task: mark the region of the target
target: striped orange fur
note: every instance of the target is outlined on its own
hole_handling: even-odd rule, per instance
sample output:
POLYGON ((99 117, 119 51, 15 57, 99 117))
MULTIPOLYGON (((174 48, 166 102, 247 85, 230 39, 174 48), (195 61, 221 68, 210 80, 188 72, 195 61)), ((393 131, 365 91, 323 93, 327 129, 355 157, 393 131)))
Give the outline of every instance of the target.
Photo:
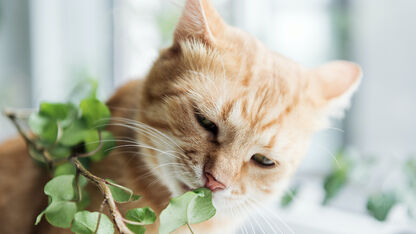
MULTIPOLYGON (((174 35, 174 42, 171 47, 161 51, 160 55, 143 81, 134 81, 119 89, 108 102, 114 118, 110 129, 118 139, 135 140, 137 146, 122 142, 118 143, 121 147, 100 163, 93 165, 92 169, 97 175, 114 180, 132 189, 144 197, 138 203, 122 205, 122 211, 135 206, 149 205, 158 213, 165 207, 171 197, 181 194, 187 190, 204 186, 207 180, 206 172, 226 187, 213 193, 213 201, 218 213, 212 220, 192 226, 196 233, 232 233, 250 210, 278 199, 305 154, 312 133, 325 127, 330 116, 341 113, 347 107, 350 97, 360 82, 361 70, 357 65, 344 61, 331 62, 316 68, 306 68, 279 54, 269 50, 259 41, 247 33, 226 24, 208 0, 187 0, 184 11, 174 35), (202 127, 195 115, 201 115, 216 125, 218 132, 214 135, 202 127), (261 154, 275 163, 272 167, 265 167, 252 160, 254 154, 261 154)), ((9 233, 30 229, 33 222, 20 222, 0 211, 0 233, 9 233)), ((22 141, 0 146, 0 165, 9 165, 11 160, 21 159, 22 141), (14 145, 12 152, 8 145, 14 145)), ((39 208, 30 206, 25 196, 1 197, 0 202, 1 211, 15 209, 11 202, 20 202, 21 208, 30 207, 30 215, 35 215, 39 208)), ((21 173, 32 173, 38 184, 44 183, 44 174, 32 172, 37 170, 30 164, 22 164, 21 173)), ((92 210, 97 210, 101 201, 101 195, 91 187, 92 210)), ((57 230, 43 223, 37 233, 64 233, 66 230, 57 230)), ((2 178, 14 177, 14 184, 28 184, 6 170, 0 170, 2 178)), ((15 194, 33 192, 39 196, 39 188, 25 191, 16 190, 15 194)), ((11 187, 0 179, 0 193, 11 187)), ((147 228, 150 233, 157 233, 157 223, 147 228)), ((180 229, 176 233, 187 233, 186 229, 180 229)))

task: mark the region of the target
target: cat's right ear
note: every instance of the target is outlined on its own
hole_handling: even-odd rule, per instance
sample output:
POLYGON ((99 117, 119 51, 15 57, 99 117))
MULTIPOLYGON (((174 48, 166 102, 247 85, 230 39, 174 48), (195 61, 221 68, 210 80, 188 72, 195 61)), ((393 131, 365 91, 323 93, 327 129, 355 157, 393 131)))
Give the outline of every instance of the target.
POLYGON ((215 43, 216 36, 221 34, 224 30, 225 24, 222 19, 209 0, 186 0, 185 6, 181 17, 177 25, 174 35, 174 46, 185 40, 195 40, 200 41, 208 45, 215 43))

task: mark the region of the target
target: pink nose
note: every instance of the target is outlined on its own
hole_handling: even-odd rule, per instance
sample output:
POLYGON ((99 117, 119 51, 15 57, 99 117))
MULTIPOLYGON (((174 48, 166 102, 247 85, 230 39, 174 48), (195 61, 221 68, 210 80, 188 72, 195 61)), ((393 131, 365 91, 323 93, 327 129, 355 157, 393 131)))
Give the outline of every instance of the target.
POLYGON ((224 184, 219 181, 217 181, 215 177, 211 174, 206 172, 205 175, 207 179, 206 184, 205 182, 205 187, 209 189, 213 192, 225 189, 227 187, 224 184))

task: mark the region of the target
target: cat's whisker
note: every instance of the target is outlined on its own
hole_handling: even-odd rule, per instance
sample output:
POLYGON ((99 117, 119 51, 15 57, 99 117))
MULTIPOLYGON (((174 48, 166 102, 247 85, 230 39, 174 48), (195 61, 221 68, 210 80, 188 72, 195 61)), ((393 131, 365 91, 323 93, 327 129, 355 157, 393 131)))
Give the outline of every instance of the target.
POLYGON ((339 162, 334 154, 326 147, 322 145, 315 145, 318 147, 323 150, 330 155, 335 162, 336 165, 339 170, 341 167, 339 162))
POLYGON ((157 177, 153 177, 155 178, 146 186, 145 190, 147 190, 149 187, 158 182, 162 184, 163 184, 160 178, 156 176, 157 177))
POLYGON ((178 163, 166 163, 159 165, 150 169, 150 171, 141 176, 144 178, 148 177, 151 175, 152 175, 156 176, 153 171, 154 170, 155 170, 162 167, 167 166, 173 165, 178 166, 180 166, 185 167, 182 164, 178 163))
MULTIPOLYGON (((245 225, 242 225, 238 228, 242 230, 244 234, 246 233, 249 234, 248 230, 246 229, 245 225)), ((237 216, 235 215, 233 211, 233 207, 228 205, 227 204, 227 209, 231 209, 229 210, 231 211, 233 216, 235 217, 239 217, 239 216, 237 213, 237 216)), ((254 229, 253 232, 254 234, 254 229)), ((238 209, 237 212, 238 213, 238 209)))
POLYGON ((344 133, 346 132, 342 129, 334 127, 326 127, 325 130, 334 130, 338 132, 344 133))
POLYGON ((157 129, 136 120, 133 120, 119 117, 117 118, 113 118, 113 120, 125 121, 127 123, 133 124, 133 125, 145 128, 154 132, 165 138, 169 141, 176 145, 177 147, 181 148, 173 139, 157 129))
POLYGON ((108 150, 113 150, 125 147, 140 147, 156 151, 162 154, 162 155, 166 155, 171 156, 171 157, 181 159, 178 156, 167 152, 156 148, 151 146, 150 146, 143 144, 137 143, 132 145, 126 144, 128 145, 115 146, 108 150))
POLYGON ((253 198, 249 198, 251 201, 255 203, 264 210, 266 211, 271 215, 281 222, 290 232, 295 233, 293 229, 280 217, 277 213, 272 211, 270 208, 265 206, 260 202, 253 198))
MULTIPOLYGON (((249 234, 249 233, 248 229, 244 226, 246 225, 242 225, 242 227, 245 233, 249 234)), ((255 234, 254 228, 251 222, 250 221, 251 230, 252 228, 252 233, 255 234)), ((240 215, 243 216, 242 214, 240 215)), ((243 212, 239 212, 241 213, 243 212)))
MULTIPOLYGON (((274 225, 270 225, 272 224, 270 223, 268 218, 267 217, 263 215, 262 211, 257 207, 256 203, 255 203, 249 199, 247 201, 249 206, 255 210, 266 223, 273 231, 275 233, 277 233, 275 227, 274 229, 274 225)), ((276 228, 280 231, 278 232, 283 233, 281 229, 280 228, 276 226, 276 228)))
MULTIPOLYGON (((133 130, 139 133, 146 133, 147 138, 148 137, 150 136, 153 138, 151 138, 152 140, 156 139, 159 141, 164 143, 165 144, 170 145, 168 142, 161 138, 163 137, 163 136, 159 134, 158 136, 154 131, 150 131, 149 129, 142 126, 139 126, 143 128, 139 128, 136 126, 132 126, 127 124, 117 123, 111 123, 108 125, 116 126, 125 127, 133 130)), ((172 143, 174 143, 173 141, 172 143)))
MULTIPOLYGON (((266 233, 263 228, 259 221, 258 222, 258 217, 254 216, 249 216, 251 217, 250 221, 253 220, 254 220, 255 223, 260 230, 263 234, 267 234, 266 233)), ((238 206, 241 207, 245 212, 243 213, 250 214, 250 211, 245 206, 241 205, 242 206, 238 206)), ((253 233, 256 233, 254 230, 253 233)), ((247 201, 246 199, 245 203, 247 201)))

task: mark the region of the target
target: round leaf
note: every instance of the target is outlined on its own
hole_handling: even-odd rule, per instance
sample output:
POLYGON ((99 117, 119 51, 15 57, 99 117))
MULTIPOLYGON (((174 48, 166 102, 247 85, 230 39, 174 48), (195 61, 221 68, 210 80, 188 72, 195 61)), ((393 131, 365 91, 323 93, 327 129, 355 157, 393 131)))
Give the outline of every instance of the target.
POLYGON ((142 223, 144 225, 153 224, 156 219, 156 215, 152 209, 148 207, 143 207, 145 208, 136 208, 129 210, 126 214, 126 218, 133 221, 142 223))
POLYGON ((397 202, 395 195, 392 193, 381 193, 377 194, 374 194, 370 196, 367 202, 367 209, 370 214, 375 218, 380 221, 384 221, 387 217, 391 209, 397 202))
POLYGON ((108 108, 105 104, 94 98, 87 98, 89 99, 84 99, 80 104, 80 108, 82 112, 82 118, 85 119, 88 126, 89 127, 93 128, 97 127, 101 129, 105 127, 105 126, 108 122, 111 115, 111 114, 108 108))
POLYGON ((63 120, 74 117, 74 113, 76 113, 76 109, 74 105, 73 104, 61 103, 50 103, 44 102, 40 104, 40 108, 39 112, 43 115, 57 120, 63 120))
POLYGON ((55 158, 59 159, 63 158, 67 158, 69 157, 71 153, 71 149, 69 147, 61 146, 63 145, 58 145, 49 150, 49 153, 55 158))
POLYGON ((72 123, 72 124, 67 127, 69 128, 64 129, 62 135, 60 139, 60 143, 65 146, 75 146, 83 142, 89 130, 87 128, 86 124, 81 120, 77 120, 72 123))
MULTIPOLYGON (((115 141, 113 136, 110 132, 106 131, 102 131, 101 134, 102 145, 101 149, 97 153, 90 157, 92 161, 96 162, 101 160, 106 157, 115 146, 115 141)), ((99 135, 97 131, 96 130, 92 130, 86 135, 85 144, 86 150, 87 152, 91 152, 95 150, 99 147, 100 143, 99 135)))
POLYGON ((146 230, 147 229, 143 226, 141 225, 137 225, 127 224, 126 225, 133 233, 138 234, 144 234, 146 230))
MULTIPOLYGON (((71 229, 71 231, 76 233, 79 234, 93 234, 95 231, 97 226, 99 214, 98 212, 80 211, 75 214, 74 220, 71 229)), ((107 234, 114 233, 114 229, 113 224, 110 220, 105 214, 101 214, 101 216, 97 232, 95 233, 100 234, 107 234)))
POLYGON ((74 202, 64 201, 53 201, 47 208, 44 212, 45 212, 45 216, 48 222, 54 226, 64 228, 69 228, 76 212, 77 211, 77 207, 75 203, 74 202))
POLYGON ((30 116, 29 121, 29 125, 31 129, 35 134, 39 136, 41 140, 45 141, 47 143, 53 143, 56 141, 58 132, 58 128, 56 120, 36 113, 35 113, 30 116))
POLYGON ((56 177, 51 180, 45 185, 44 189, 44 193, 52 198, 52 202, 57 201, 68 201, 73 199, 74 197, 74 190, 73 186, 74 182, 74 175, 63 175, 56 177))
POLYGON ((167 208, 163 210, 160 215, 160 219, 159 234, 165 234, 169 233, 186 224, 190 224, 199 223, 207 220, 214 216, 216 212, 215 208, 212 204, 212 195, 211 191, 205 188, 201 188, 193 191, 190 191, 176 198, 172 198, 167 208))
MULTIPOLYGON (((108 185, 113 196, 114 200, 120 203, 128 202, 132 201, 137 200, 141 197, 137 195, 134 195, 133 191, 130 189, 120 185, 116 186, 110 184, 108 185)), ((116 184, 115 182, 109 179, 106 180, 111 183, 116 184)))
POLYGON ((60 165, 56 167, 54 173, 54 177, 57 177, 63 175, 75 175, 76 171, 75 167, 70 163, 69 162, 60 165))

